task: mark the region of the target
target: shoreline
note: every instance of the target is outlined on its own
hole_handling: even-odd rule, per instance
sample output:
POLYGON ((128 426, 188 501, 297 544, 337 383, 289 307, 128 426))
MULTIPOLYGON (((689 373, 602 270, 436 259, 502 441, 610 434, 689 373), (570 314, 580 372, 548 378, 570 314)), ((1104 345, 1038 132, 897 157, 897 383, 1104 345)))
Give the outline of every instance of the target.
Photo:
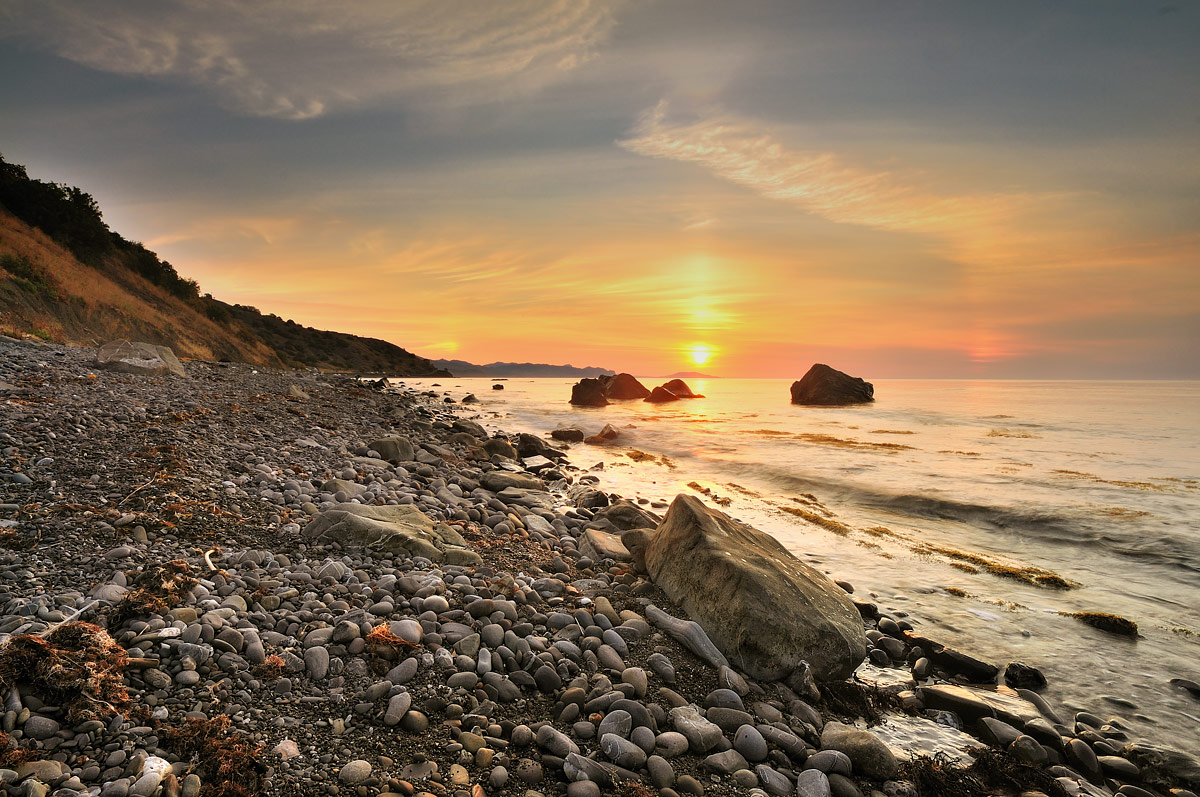
MULTIPOLYGON (((28 692, 9 697, 3 730, 37 757, 0 774, 5 784, 32 777, 61 794, 178 793, 219 785, 218 764, 239 761, 248 793, 279 794, 598 794, 593 781, 627 776, 663 794, 797 793, 814 769, 844 793, 907 795, 929 767, 913 763, 889 779, 860 778, 864 762, 820 754, 824 722, 852 719, 850 698, 830 689, 808 703, 778 684, 760 684, 705 664, 645 619, 648 603, 683 617, 658 587, 623 564, 595 562, 579 555, 578 540, 595 513, 570 501, 569 485, 587 474, 566 463, 541 470, 542 488, 503 497, 480 486, 487 472, 539 479, 521 468, 510 440, 487 436, 416 391, 378 392, 346 376, 268 371, 234 364, 186 363, 187 377, 148 377, 95 370, 91 350, 0 341, 4 450, 3 542, 0 634, 35 634, 62 620, 123 621, 106 629, 131 662, 121 672, 130 694, 127 719, 67 717, 70 709, 28 692), (345 549, 303 537, 303 528, 341 499, 414 507, 454 530, 482 562, 459 565, 345 549), (730 688, 743 716, 701 755, 685 740, 682 752, 670 711, 685 705, 728 709, 730 688), (222 715, 253 752, 186 744, 180 728, 208 729, 222 715), (615 754, 601 749, 599 732, 619 699, 631 719, 615 754), (414 445, 395 465, 368 455, 368 442, 396 435, 414 445), (177 559, 186 563, 186 576, 141 583, 138 577, 177 559), (712 758, 711 750, 736 751, 747 766, 723 772, 712 758), (487 446, 493 458, 472 459, 487 446)), ((1150 752, 1125 747, 1121 728, 1093 715, 1047 720, 1011 712, 1002 716, 1043 732, 1036 747, 1060 747, 1059 757, 1102 787, 1116 774, 1167 795, 1167 786, 1200 785, 1200 768, 1181 760, 1149 766, 1150 752), (1097 759, 1107 749, 1136 770, 1097 759)), ((871 657, 905 687, 911 651, 900 628, 861 608, 873 638, 871 657)), ((1050 791, 1074 776, 1052 764, 1011 770, 1050 791)), ((914 690, 892 686, 874 697, 899 711, 916 707, 914 690)), ((962 717, 979 711, 977 703, 959 702, 962 717)))

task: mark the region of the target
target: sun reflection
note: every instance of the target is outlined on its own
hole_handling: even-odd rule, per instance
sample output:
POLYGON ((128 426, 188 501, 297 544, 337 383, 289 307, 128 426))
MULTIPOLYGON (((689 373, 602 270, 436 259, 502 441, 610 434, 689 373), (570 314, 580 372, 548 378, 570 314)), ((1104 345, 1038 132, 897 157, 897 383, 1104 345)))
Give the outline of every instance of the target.
POLYGON ((685 348, 685 352, 694 365, 702 365, 708 362, 715 352, 715 349, 710 345, 702 343, 696 343, 685 348))

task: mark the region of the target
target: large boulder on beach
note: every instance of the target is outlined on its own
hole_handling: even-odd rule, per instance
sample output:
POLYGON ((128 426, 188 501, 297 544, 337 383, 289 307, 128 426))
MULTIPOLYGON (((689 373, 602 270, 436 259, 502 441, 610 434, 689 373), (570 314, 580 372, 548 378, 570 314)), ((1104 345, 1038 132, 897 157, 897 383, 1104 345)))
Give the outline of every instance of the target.
POLYGON ((443 523, 436 523, 415 507, 410 505, 371 506, 354 503, 340 503, 322 512, 304 527, 302 535, 306 541, 324 544, 336 543, 346 550, 353 551, 379 547, 390 554, 406 553, 412 556, 423 556, 435 562, 463 565, 478 565, 482 560, 478 554, 466 548, 466 542, 454 528, 443 523))
POLYGON ((791 385, 791 404, 805 405, 834 406, 870 402, 874 400, 872 384, 860 378, 854 377, 824 364, 814 364, 802 378, 791 385))
POLYGON ((768 683, 804 673, 800 662, 807 662, 817 680, 840 680, 849 677, 866 656, 866 639, 859 613, 845 591, 815 569, 799 561, 774 538, 708 507, 695 496, 683 494, 677 496, 644 550, 647 570, 656 584, 695 621, 699 623, 724 655, 746 674, 768 683))
POLYGON ((572 387, 572 393, 569 404, 579 406, 607 406, 609 403, 606 396, 606 380, 598 378, 583 378, 572 387))
POLYGON ((641 399, 647 397, 651 391, 629 373, 620 373, 607 379, 606 396, 610 399, 641 399))
POLYGON ((388 436, 370 442, 368 447, 380 454, 381 458, 394 463, 412 461, 415 455, 414 446, 408 438, 400 436, 388 436))
POLYGON ((140 375, 159 376, 170 374, 185 376, 184 368, 171 348, 144 342, 131 342, 122 338, 105 344, 97 350, 96 361, 97 367, 107 370, 140 375))

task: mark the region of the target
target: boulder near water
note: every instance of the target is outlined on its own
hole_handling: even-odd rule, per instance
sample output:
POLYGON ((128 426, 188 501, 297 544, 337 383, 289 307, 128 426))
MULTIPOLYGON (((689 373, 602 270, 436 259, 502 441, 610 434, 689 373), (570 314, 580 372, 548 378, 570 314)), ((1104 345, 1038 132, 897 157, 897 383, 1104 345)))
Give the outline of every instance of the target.
POLYGON ((704 629, 733 666, 761 681, 778 681, 803 672, 802 662, 807 662, 817 680, 837 680, 849 677, 866 656, 866 640, 860 615, 846 593, 817 570, 799 561, 774 538, 708 507, 692 495, 678 495, 644 549, 647 570, 657 585, 704 629))
POLYGON ((649 396, 651 391, 629 373, 620 373, 607 379, 606 396, 610 399, 641 399, 649 396))
POLYGON ((572 393, 569 404, 579 406, 607 406, 609 403, 606 397, 606 381, 599 378, 583 378, 572 387, 572 393))
POLYGON ((154 376, 173 374, 184 377, 185 370, 171 348, 143 342, 135 342, 119 339, 105 344, 97 351, 96 362, 97 367, 118 372, 154 376))
POLYGON ((872 384, 860 378, 854 377, 824 364, 814 364, 805 375, 791 385, 791 403, 803 405, 835 406, 870 402, 874 400, 872 384))

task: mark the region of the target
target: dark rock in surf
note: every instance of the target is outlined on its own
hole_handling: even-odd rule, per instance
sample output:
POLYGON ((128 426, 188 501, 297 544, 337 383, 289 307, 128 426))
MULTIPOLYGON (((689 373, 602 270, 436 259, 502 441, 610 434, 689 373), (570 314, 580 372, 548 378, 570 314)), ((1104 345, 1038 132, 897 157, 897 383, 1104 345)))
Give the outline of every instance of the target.
POLYGON ((504 385, 500 384, 493 384, 492 387, 493 390, 505 390, 504 385))
POLYGON ((597 378, 585 378, 576 383, 572 388, 570 403, 577 406, 607 406, 609 402, 606 397, 606 384, 604 380, 597 378))
POLYGON ((554 439, 566 442, 583 442, 585 435, 583 431, 577 428, 570 427, 556 429, 550 432, 550 436, 554 439))
POLYGON ((854 377, 823 364, 814 364, 801 380, 794 382, 791 387, 791 403, 802 405, 835 406, 870 402, 874 400, 872 384, 860 378, 854 377))
POLYGON ((798 560, 775 539, 710 508, 693 495, 679 495, 645 548, 646 568, 657 585, 693 619, 701 625, 720 650, 747 674, 762 681, 780 681, 809 668, 818 680, 840 680, 848 677, 864 659, 867 645, 861 619, 849 596, 821 573, 798 560))
POLYGON ((600 377, 607 380, 606 391, 606 397, 610 399, 641 399, 650 395, 651 391, 630 374, 626 373, 621 373, 611 377, 600 377))
POLYGON ((1019 688, 1035 690, 1043 688, 1048 684, 1044 674, 1037 668, 1022 662, 1015 661, 1008 664, 1004 672, 1004 681, 1007 686, 1015 689, 1019 688))
POLYGON ((615 440, 619 437, 619 431, 610 424, 606 424, 600 432, 594 435, 585 438, 583 442, 590 445, 603 445, 611 442, 615 440))
POLYGON ((681 398, 662 386, 654 387, 652 392, 644 399, 645 402, 654 403, 665 403, 677 401, 681 398))
POLYGON ((686 383, 680 379, 672 379, 664 384, 663 387, 674 395, 679 398, 704 398, 703 395, 694 393, 686 383))

